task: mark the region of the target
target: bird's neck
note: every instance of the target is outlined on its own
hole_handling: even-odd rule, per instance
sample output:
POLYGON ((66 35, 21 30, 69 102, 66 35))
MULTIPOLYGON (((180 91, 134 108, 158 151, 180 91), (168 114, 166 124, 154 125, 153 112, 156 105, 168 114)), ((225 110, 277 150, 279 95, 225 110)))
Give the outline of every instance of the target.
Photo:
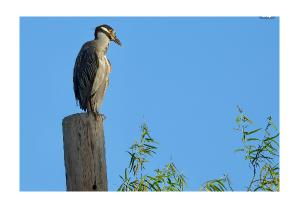
POLYGON ((98 49, 101 53, 106 54, 107 51, 109 46, 110 40, 104 33, 98 33, 98 35, 96 39, 95 40, 97 44, 98 48, 98 49))

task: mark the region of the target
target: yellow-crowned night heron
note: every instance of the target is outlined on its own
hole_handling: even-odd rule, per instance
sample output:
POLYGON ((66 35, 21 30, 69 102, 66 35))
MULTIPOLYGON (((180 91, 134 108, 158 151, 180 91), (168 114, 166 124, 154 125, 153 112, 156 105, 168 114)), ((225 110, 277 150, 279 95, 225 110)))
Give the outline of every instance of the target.
POLYGON ((73 76, 73 82, 74 90, 76 101, 78 101, 81 109, 88 112, 88 113, 92 112, 96 118, 99 117, 98 109, 102 103, 104 97, 105 91, 109 81, 109 74, 111 70, 111 65, 109 61, 106 56, 110 41, 113 41, 119 45, 121 45, 120 41, 117 37, 115 32, 110 26, 106 25, 103 25, 96 27, 94 35, 95 39, 91 41, 86 42, 82 47, 76 59, 73 76))

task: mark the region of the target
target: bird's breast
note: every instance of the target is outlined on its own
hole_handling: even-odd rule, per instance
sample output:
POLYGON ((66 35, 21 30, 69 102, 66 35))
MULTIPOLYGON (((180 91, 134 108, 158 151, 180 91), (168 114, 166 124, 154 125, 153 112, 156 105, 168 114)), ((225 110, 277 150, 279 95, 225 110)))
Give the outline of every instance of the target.
POLYGON ((111 66, 108 60, 105 55, 99 58, 99 64, 98 73, 97 71, 96 77, 100 84, 101 84, 101 82, 108 84, 109 78, 109 74, 111 70, 111 66))
POLYGON ((111 71, 111 66, 106 56, 104 55, 103 59, 104 57, 105 68, 106 66, 106 70, 109 74, 111 71))
POLYGON ((99 58, 99 69, 107 73, 110 73, 111 69, 110 63, 109 63, 107 58, 105 57, 107 56, 102 56, 104 57, 99 58))

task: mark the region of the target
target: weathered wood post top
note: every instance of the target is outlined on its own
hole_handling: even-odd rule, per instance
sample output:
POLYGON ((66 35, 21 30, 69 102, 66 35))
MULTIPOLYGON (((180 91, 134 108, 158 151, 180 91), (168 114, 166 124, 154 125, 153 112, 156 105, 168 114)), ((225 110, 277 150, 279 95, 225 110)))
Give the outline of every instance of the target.
POLYGON ((105 148, 103 125, 103 121, 100 116, 97 120, 91 112, 90 114, 84 113, 78 113, 65 117, 62 122, 63 130, 64 155, 66 174, 66 179, 67 191, 107 191, 107 175, 106 171, 105 148))

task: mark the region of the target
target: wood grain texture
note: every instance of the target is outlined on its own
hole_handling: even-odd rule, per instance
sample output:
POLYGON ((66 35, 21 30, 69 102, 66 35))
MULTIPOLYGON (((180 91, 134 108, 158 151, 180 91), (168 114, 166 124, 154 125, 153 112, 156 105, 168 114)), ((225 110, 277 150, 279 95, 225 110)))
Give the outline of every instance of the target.
POLYGON ((64 153, 67 191, 107 191, 107 175, 106 170, 105 147, 103 125, 102 119, 95 119, 92 113, 88 115, 87 113, 80 113, 68 116, 63 119, 63 131, 64 153))

